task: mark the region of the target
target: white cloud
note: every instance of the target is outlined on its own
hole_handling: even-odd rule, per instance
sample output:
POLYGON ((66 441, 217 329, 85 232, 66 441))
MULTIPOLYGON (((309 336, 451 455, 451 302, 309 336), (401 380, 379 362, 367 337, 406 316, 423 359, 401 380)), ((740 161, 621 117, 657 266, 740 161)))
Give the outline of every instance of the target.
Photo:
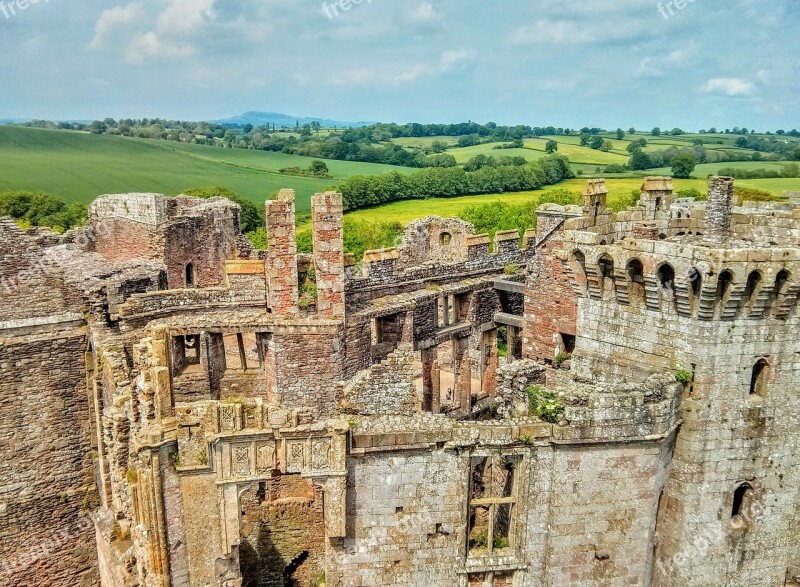
POLYGON ((526 25, 518 28, 512 34, 512 41, 521 44, 529 43, 534 44, 546 44, 550 43, 561 44, 565 43, 584 44, 592 41, 593 35, 599 33, 579 27, 576 23, 565 20, 558 20, 542 19, 537 21, 532 25, 526 25))
POLYGON ((120 28, 128 26, 140 21, 144 15, 144 11, 140 2, 136 2, 128 5, 122 5, 103 11, 95 24, 95 33, 93 38, 89 45, 89 49, 96 50, 102 49, 115 31, 120 28))
POLYGON ((337 74, 329 79, 330 83, 337 85, 358 85, 399 84, 411 82, 424 78, 448 74, 465 69, 475 61, 476 51, 472 50, 450 50, 442 53, 438 60, 433 63, 418 63, 400 70, 392 71, 386 67, 376 68, 360 68, 347 71, 337 74))
POLYGON ((691 62, 694 48, 685 48, 672 51, 664 57, 654 56, 643 57, 635 73, 639 76, 657 78, 662 77, 666 74, 666 70, 687 66, 691 62))
POLYGON ((712 94, 719 94, 731 97, 740 96, 750 94, 755 87, 753 83, 741 78, 712 78, 707 82, 703 88, 704 92, 712 94))
POLYGON ((193 40, 214 20, 213 5, 215 0, 170 0, 169 5, 159 14, 153 30, 137 34, 128 45, 124 54, 127 62, 139 64, 151 59, 180 59, 192 56, 197 51, 193 40))
POLYGON ((439 20, 439 15, 431 3, 427 2, 422 2, 410 11, 408 13, 407 17, 410 22, 415 23, 431 23, 439 20))

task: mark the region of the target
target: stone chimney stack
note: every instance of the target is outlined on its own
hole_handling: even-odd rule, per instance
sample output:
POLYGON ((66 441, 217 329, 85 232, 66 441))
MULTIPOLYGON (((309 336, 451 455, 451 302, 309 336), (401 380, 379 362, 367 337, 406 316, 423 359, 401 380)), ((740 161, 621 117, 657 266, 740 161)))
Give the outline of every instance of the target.
POLYGON ((641 190, 640 203, 645 209, 645 220, 650 221, 656 220, 658 213, 664 211, 669 211, 674 199, 672 178, 668 177, 646 177, 641 190))
POLYGON ((312 199, 313 250, 317 287, 317 309, 319 317, 332 318, 343 318, 345 313, 345 273, 343 235, 343 197, 341 193, 326 192, 315 195, 312 199))
POLYGON ((711 243, 724 243, 729 237, 730 232, 734 190, 734 179, 730 177, 720 177, 716 176, 709 179, 709 190, 706 211, 704 234, 704 241, 711 243))
POLYGON ((276 315, 289 315, 298 313, 298 280, 295 217, 295 191, 284 189, 279 192, 275 201, 266 201, 266 226, 269 246, 267 264, 267 273, 269 284, 269 307, 276 315))
POLYGON ((591 222, 587 226, 595 226, 597 223, 597 217, 603 213, 606 208, 608 191, 604 179, 587 180, 587 186, 583 193, 583 216, 591 222))

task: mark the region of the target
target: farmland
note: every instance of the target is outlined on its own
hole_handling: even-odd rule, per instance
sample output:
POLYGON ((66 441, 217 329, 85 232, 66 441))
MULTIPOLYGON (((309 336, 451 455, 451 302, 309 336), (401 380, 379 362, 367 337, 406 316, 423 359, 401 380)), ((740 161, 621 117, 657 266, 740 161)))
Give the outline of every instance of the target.
POLYGON ((279 153, 238 149, 226 149, 181 143, 6 126, 0 126, 0 190, 26 190, 41 191, 55 195, 68 202, 88 203, 102 193, 155 192, 173 195, 189 188, 216 185, 224 186, 259 204, 282 188, 296 189, 298 212, 307 212, 310 208, 310 196, 355 174, 379 174, 387 171, 412 172, 409 168, 363 163, 327 160, 332 179, 318 179, 278 174, 280 168, 296 165, 305 168, 314 159, 279 153))

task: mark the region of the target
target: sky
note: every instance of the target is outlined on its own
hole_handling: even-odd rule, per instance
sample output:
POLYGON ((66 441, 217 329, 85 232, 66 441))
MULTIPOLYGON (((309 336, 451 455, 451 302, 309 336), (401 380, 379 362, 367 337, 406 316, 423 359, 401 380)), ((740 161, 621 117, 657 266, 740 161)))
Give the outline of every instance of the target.
POLYGON ((86 119, 132 117, 213 120, 255 110, 349 121, 420 122, 489 122, 577 128, 584 126, 695 129, 738 126, 766 130, 800 128, 800 0, 337 0, 89 0, 0 0, 0 118, 86 119))

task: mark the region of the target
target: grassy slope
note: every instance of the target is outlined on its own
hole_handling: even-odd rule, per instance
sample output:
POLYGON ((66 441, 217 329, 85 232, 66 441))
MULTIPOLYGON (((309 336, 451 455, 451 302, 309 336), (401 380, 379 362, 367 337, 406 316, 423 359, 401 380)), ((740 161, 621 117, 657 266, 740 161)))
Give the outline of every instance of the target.
POLYGON ((352 175, 359 174, 377 174, 392 170, 409 173, 413 169, 354 162, 325 161, 335 179, 322 180, 281 175, 276 170, 293 165, 307 167, 312 159, 278 153, 216 148, 162 141, 91 135, 82 133, 0 126, 0 190, 37 190, 57 195, 68 201, 88 203, 100 194, 142 191, 175 194, 189 188, 220 185, 231 189, 260 204, 283 187, 297 190, 297 208, 299 212, 308 212, 311 195, 352 175))

